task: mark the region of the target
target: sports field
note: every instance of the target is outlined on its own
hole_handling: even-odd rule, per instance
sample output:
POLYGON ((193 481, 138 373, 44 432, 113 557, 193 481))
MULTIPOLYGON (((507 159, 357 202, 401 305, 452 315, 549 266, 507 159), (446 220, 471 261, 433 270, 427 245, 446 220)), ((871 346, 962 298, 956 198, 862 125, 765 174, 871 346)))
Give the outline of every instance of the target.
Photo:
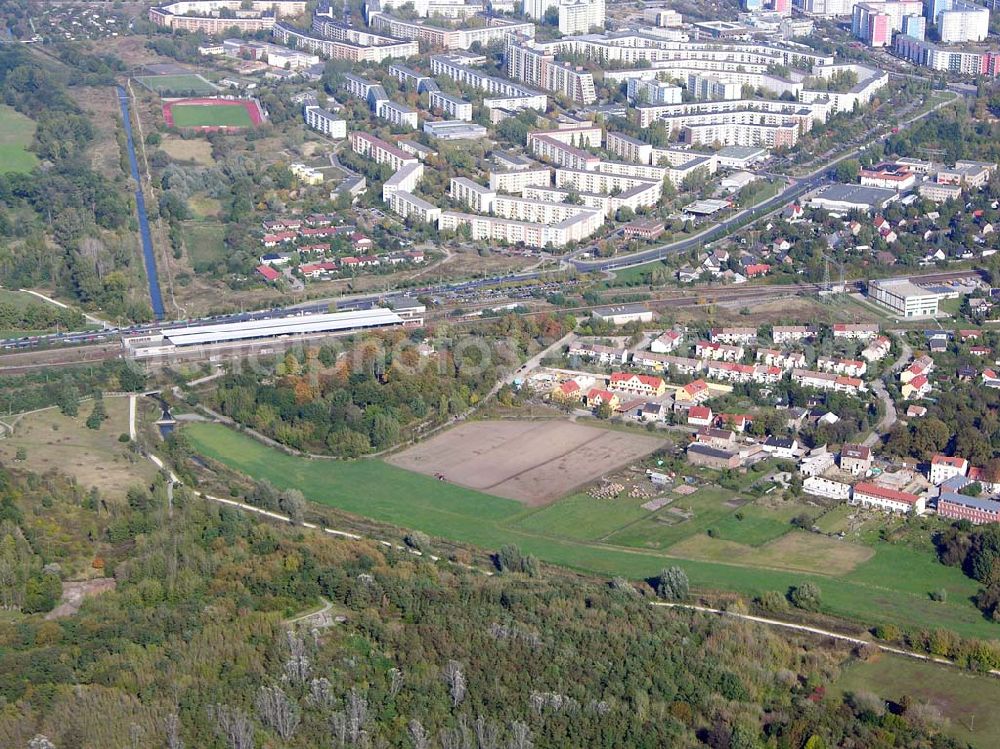
POLYGON ((561 420, 539 421, 498 421, 470 422, 446 431, 389 459, 395 465, 432 476, 443 476, 445 480, 494 495, 522 501, 529 505, 542 505, 564 496, 577 487, 593 482, 603 474, 653 452, 663 446, 663 440, 654 437, 587 426, 561 420))
POLYGON ((145 87, 162 96, 167 95, 183 96, 190 95, 194 96, 212 94, 219 90, 216 86, 198 74, 185 74, 181 75, 161 75, 137 76, 136 80, 145 87))
POLYGON ((31 145, 35 132, 36 126, 34 121, 10 107, 5 105, 0 105, 0 172, 30 172, 37 163, 37 157, 26 149, 31 145))
POLYGON ((173 127, 209 130, 232 128, 247 128, 260 124, 262 117, 260 110, 253 100, 198 98, 196 99, 182 99, 165 103, 163 107, 164 118, 167 125, 173 127))
POLYGON ((183 427, 196 451, 257 479, 265 478, 280 488, 299 488, 310 500, 383 522, 494 550, 510 542, 548 562, 602 575, 642 579, 656 575, 666 565, 681 564, 696 588, 737 591, 751 597, 770 590, 782 592, 809 579, 821 588, 825 611, 862 622, 946 628, 966 636, 997 637, 997 625, 986 621, 969 601, 979 587, 959 570, 939 564, 932 553, 887 543, 857 544, 791 529, 781 534, 776 524, 802 509, 794 503, 776 510, 744 497, 733 503, 733 493, 717 486, 704 486, 682 501, 698 513, 704 505, 715 538, 709 536, 697 514, 689 521, 661 523, 670 507, 653 512, 641 508, 642 497, 600 501, 580 492, 538 509, 375 460, 321 461, 289 456, 218 424, 194 423, 183 427), (643 541, 645 533, 629 540, 629 529, 663 524, 675 541, 662 548, 649 548, 643 541), (947 601, 931 602, 929 592, 946 589, 947 601))

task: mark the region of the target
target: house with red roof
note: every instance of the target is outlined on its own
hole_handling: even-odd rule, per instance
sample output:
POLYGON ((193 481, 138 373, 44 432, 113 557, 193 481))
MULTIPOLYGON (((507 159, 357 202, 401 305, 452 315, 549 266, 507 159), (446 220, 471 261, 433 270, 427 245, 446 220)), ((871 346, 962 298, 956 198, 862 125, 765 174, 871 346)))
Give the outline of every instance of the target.
POLYGON ((338 267, 336 263, 332 261, 327 261, 318 263, 304 264, 299 266, 299 271, 303 277, 310 278, 316 278, 327 273, 335 272, 338 267))
POLYGON ((675 394, 675 401, 679 404, 701 404, 711 396, 711 392, 706 382, 702 378, 691 382, 679 389, 675 394))
POLYGON ((597 408, 607 403, 612 410, 616 410, 620 403, 618 395, 607 390, 597 388, 593 388, 588 391, 586 398, 587 405, 593 408, 597 408))
POLYGON ((266 247, 275 247, 275 246, 293 241, 298 236, 293 230, 269 234, 265 234, 262 240, 262 244, 266 247))
POLYGON ((967 476, 969 469, 969 462, 964 458, 953 456, 948 456, 941 454, 936 454, 931 460, 929 473, 928 477, 931 483, 937 486, 949 479, 955 476, 967 476))
POLYGON ((702 405, 698 405, 690 408, 687 415, 687 423, 696 426, 710 426, 713 422, 713 413, 710 407, 702 405))
POLYGON ((893 512, 923 514, 926 509, 926 498, 907 492, 900 491, 885 487, 869 482, 860 482, 853 487, 850 503, 855 505, 893 512))
POLYGON ((256 272, 262 276, 267 281, 272 283, 276 281, 281 277, 281 273, 269 266, 263 264, 256 267, 256 272))
POLYGON ((650 375, 619 372, 611 374, 609 382, 609 389, 646 397, 663 395, 667 386, 662 378, 650 375))
POLYGON ((764 276, 768 274, 771 268, 770 264, 761 264, 751 264, 744 267, 743 274, 748 278, 755 278, 764 276))
POLYGON ((925 375, 919 375, 902 385, 901 390, 901 394, 905 400, 923 398, 931 392, 932 387, 928 379, 925 375))

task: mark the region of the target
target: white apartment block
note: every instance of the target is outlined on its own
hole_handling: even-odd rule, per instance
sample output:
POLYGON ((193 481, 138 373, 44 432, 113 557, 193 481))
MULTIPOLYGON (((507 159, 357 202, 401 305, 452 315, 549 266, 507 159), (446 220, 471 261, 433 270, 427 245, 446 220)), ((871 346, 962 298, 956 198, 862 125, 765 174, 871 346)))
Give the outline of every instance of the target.
POLYGON ((845 482, 833 480, 819 475, 810 475, 803 482, 803 490, 807 493, 816 496, 824 497, 837 500, 848 500, 851 495, 851 485, 845 482))
POLYGON ((395 58, 406 58, 419 54, 419 44, 415 41, 404 41, 368 33, 345 27, 339 28, 334 24, 329 32, 325 30, 318 36, 313 33, 304 32, 286 24, 279 22, 274 24, 273 35, 276 41, 286 45, 295 45, 296 49, 307 50, 331 59, 340 59, 356 62, 371 62, 376 63, 395 58))
POLYGON ((383 183, 382 198, 384 202, 389 202, 389 196, 398 191, 412 193, 423 175, 424 169, 423 165, 418 162, 405 165, 398 170, 388 179, 383 183))
POLYGON ((772 340, 777 344, 792 343, 802 341, 815 335, 816 331, 812 328, 808 326, 774 326, 772 330, 772 340))
MULTIPOLYGON (((504 195, 495 195, 493 202, 493 212, 500 217, 513 220, 552 225, 574 218, 582 214, 591 215, 597 212, 584 206, 541 200, 536 200, 504 195)), ((603 215, 601 215, 601 223, 603 223, 603 215)))
POLYGON ((404 104, 398 103, 388 100, 383 100, 378 102, 376 112, 376 116, 386 120, 396 127, 401 128, 416 129, 418 126, 418 111, 404 104))
POLYGON ((822 66, 834 64, 834 56, 817 52, 801 44, 738 43, 676 40, 650 31, 628 30, 566 37, 544 44, 555 52, 572 52, 594 60, 627 63, 650 62, 680 62, 695 70, 706 70, 705 62, 721 62, 731 65, 733 69, 754 65, 763 66, 775 65, 814 71, 822 66))
POLYGON ((961 0, 956 0, 952 7, 939 13, 936 20, 941 43, 979 42, 986 39, 989 31, 990 12, 988 8, 974 3, 961 0))
POLYGON ((632 103, 655 104, 677 104, 682 102, 682 88, 672 83, 668 83, 655 79, 648 80, 640 78, 629 78, 627 82, 627 96, 632 103))
POLYGON ((618 210, 627 207, 635 211, 658 204, 663 183, 649 182, 645 186, 639 185, 629 190, 614 194, 584 193, 562 188, 547 186, 526 186, 521 194, 524 198, 554 202, 566 202, 571 194, 575 194, 583 206, 601 211, 610 218, 614 217, 618 210))
POLYGON ((494 98, 484 100, 484 107, 501 107, 507 109, 532 108, 543 112, 547 107, 547 97, 539 92, 509 80, 488 75, 463 63, 462 58, 446 55, 434 55, 430 57, 432 74, 442 75, 482 91, 494 98))
POLYGON ((395 146, 367 133, 351 132, 350 137, 352 150, 361 155, 372 159, 378 163, 386 163, 396 172, 405 165, 418 163, 418 159, 410 154, 395 146))
POLYGON ((719 75, 690 73, 687 79, 687 89, 696 99, 711 100, 737 100, 743 98, 743 85, 739 82, 728 80, 719 75))
MULTIPOLYGON (((369 25, 393 38, 423 42, 431 47, 449 49, 468 50, 477 42, 484 47, 495 41, 503 41, 510 34, 530 37, 534 35, 534 25, 527 23, 513 23, 497 18, 489 19, 487 25, 476 28, 445 28, 415 20, 408 20, 378 12, 369 12, 369 25)), ((473 8, 467 5, 457 8, 473 8)))
POLYGON ((859 379, 837 374, 798 369, 793 369, 791 375, 792 381, 805 387, 848 393, 853 395, 866 390, 864 383, 859 379))
POLYGON ((388 197, 388 204, 392 211, 404 218, 412 217, 417 220, 426 223, 438 222, 442 213, 441 209, 418 197, 406 191, 394 191, 388 197))
POLYGON ((552 172, 548 167, 534 168, 519 171, 489 172, 489 186, 492 191, 513 194, 521 194, 527 186, 537 186, 542 187, 550 185, 552 181, 552 172))
POLYGON ((345 138, 347 134, 346 121, 330 111, 314 105, 305 107, 304 116, 307 126, 318 131, 331 138, 338 139, 345 138))
POLYGON ((617 191, 625 192, 637 187, 646 188, 651 185, 658 185, 662 194, 662 177, 660 180, 606 173, 600 171, 560 168, 555 170, 555 186, 561 188, 571 188, 582 193, 607 194, 617 191))
POLYGON ((558 29, 563 34, 572 34, 587 33, 590 29, 595 27, 603 29, 605 22, 605 0, 562 0, 558 7, 558 29))
POLYGON ((512 220, 494 216, 485 216, 445 211, 441 213, 438 224, 439 230, 456 230, 462 226, 468 227, 472 239, 514 244, 519 243, 534 247, 543 248, 547 246, 562 247, 572 242, 584 240, 598 230, 604 222, 604 217, 599 211, 582 211, 577 215, 554 225, 546 225, 530 222, 512 220))
POLYGON ((451 178, 449 195, 454 200, 478 212, 485 213, 493 212, 496 191, 490 188, 481 185, 470 179, 463 177, 451 178))
POLYGON ((599 157, 570 144, 559 141, 550 135, 557 131, 547 131, 543 133, 529 133, 528 140, 528 148, 536 158, 547 160, 559 166, 584 170, 595 169, 601 161, 599 157))
POLYGON ((605 142, 605 149, 627 161, 643 164, 652 164, 652 145, 626 135, 609 131, 606 135, 605 142))
POLYGON ((930 482, 936 486, 938 486, 949 479, 958 476, 967 476, 969 467, 968 461, 964 458, 958 457, 952 457, 938 454, 934 456, 931 461, 929 476, 930 482))
POLYGON ((466 121, 471 121, 473 118, 473 108, 471 103, 461 98, 444 93, 440 91, 432 91, 429 95, 429 107, 433 110, 435 109, 443 111, 450 119, 466 121))
POLYGON ((582 104, 590 104, 596 102, 596 93, 592 74, 565 62, 556 61, 553 54, 545 52, 532 42, 528 41, 518 42, 515 37, 510 35, 506 52, 507 74, 511 78, 550 92, 561 94, 573 101, 582 104))

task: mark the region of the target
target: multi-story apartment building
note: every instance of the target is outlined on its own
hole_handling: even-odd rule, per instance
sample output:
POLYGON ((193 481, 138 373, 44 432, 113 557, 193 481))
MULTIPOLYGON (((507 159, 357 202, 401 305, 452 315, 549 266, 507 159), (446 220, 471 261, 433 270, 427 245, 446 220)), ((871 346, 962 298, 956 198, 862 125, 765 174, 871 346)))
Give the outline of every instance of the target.
POLYGON ((411 193, 415 190, 418 183, 423 176, 424 168, 422 164, 418 162, 404 165, 383 183, 382 198, 384 202, 390 202, 390 196, 395 192, 401 191, 411 193))
POLYGON ((974 524, 995 523, 1000 522, 1000 502, 994 500, 968 496, 953 492, 947 492, 940 495, 937 502, 937 514, 941 517, 956 520, 966 520, 974 524))
POLYGON ((389 122, 396 127, 414 129, 418 128, 418 111, 407 105, 387 100, 383 100, 378 102, 375 112, 377 116, 389 122))
POLYGON ((302 0, 222 0, 182 0, 177 2, 151 7, 148 16, 150 22, 162 27, 218 36, 234 28, 239 29, 241 33, 250 33, 273 28, 277 18, 300 15, 305 12, 307 3, 302 0))
POLYGON ((419 44, 414 41, 403 41, 357 31, 348 28, 342 29, 341 38, 331 38, 300 30, 282 22, 274 23, 273 32, 274 39, 286 45, 294 45, 297 49, 308 50, 326 58, 347 60, 353 62, 381 62, 388 59, 409 57, 419 54, 419 44), (369 43, 354 42, 353 38, 366 38, 369 43))
POLYGON ((566 219, 558 224, 550 225, 507 219, 499 217, 467 214, 445 211, 441 213, 438 224, 439 230, 455 230, 461 227, 468 227, 472 239, 507 243, 511 244, 522 243, 529 246, 543 248, 547 246, 562 247, 572 242, 584 240, 598 230, 604 222, 604 216, 598 211, 587 211, 566 219))
POLYGON ((388 197, 388 203, 391 210, 404 218, 412 217, 416 220, 426 223, 434 223, 438 222, 442 213, 441 209, 407 191, 394 191, 388 197))
POLYGON ((559 140, 552 135, 558 131, 545 131, 537 133, 529 133, 528 140, 528 147, 531 153, 538 158, 547 160, 557 165, 573 169, 588 170, 595 169, 601 160, 599 157, 573 145, 559 140))
POLYGON ((433 48, 467 50, 477 43, 484 47, 495 41, 502 42, 510 35, 533 38, 535 31, 534 23, 515 23, 494 17, 487 20, 486 25, 476 28, 444 28, 416 20, 409 20, 379 12, 369 14, 369 23, 372 28, 382 32, 391 37, 422 42, 433 48))
POLYGON ((506 55, 507 74, 511 78, 546 91, 561 94, 575 102, 582 104, 590 104, 596 101, 596 96, 593 75, 568 63, 556 61, 555 56, 530 41, 522 41, 513 36, 508 36, 506 55))
POLYGON ((949 479, 958 476, 963 476, 967 475, 969 468, 969 463, 965 458, 949 456, 939 454, 932 456, 929 472, 929 481, 937 487, 949 479))
POLYGON ((926 508, 926 497, 892 489, 868 482, 862 482, 854 485, 850 502, 856 505, 893 512, 923 514, 926 508))
POLYGON ((485 92, 495 98, 488 99, 484 98, 484 106, 489 108, 498 107, 509 109, 532 108, 543 112, 547 107, 547 97, 543 94, 513 81, 489 75, 464 64, 464 58, 446 55, 435 55, 430 57, 432 74, 442 75, 485 92))
POLYGON ((380 163, 389 164, 392 169, 396 171, 409 164, 418 164, 418 159, 410 154, 395 146, 367 133, 357 132, 350 132, 351 147, 354 152, 380 163))
POLYGON ((332 138, 338 139, 345 138, 347 134, 346 121, 333 112, 315 105, 304 107, 303 114, 306 124, 310 127, 332 138))
POLYGON ((943 10, 937 15, 935 20, 938 28, 938 33, 942 43, 978 42, 986 39, 989 31, 990 12, 988 8, 966 0, 954 0, 949 9, 943 10))
POLYGON ((682 102, 682 88, 674 84, 661 81, 654 78, 649 80, 636 77, 627 79, 627 95, 630 101, 636 104, 677 104, 682 102))
POLYGON ((973 76, 996 77, 1000 76, 1000 51, 950 48, 902 34, 895 36, 894 48, 897 55, 919 66, 927 67, 932 69, 973 76))
POLYGON ((465 177, 451 178, 449 195, 453 200, 467 206, 473 210, 482 213, 493 213, 494 201, 497 195, 495 191, 465 177))
POLYGON ((429 95, 429 106, 432 110, 436 109, 442 111, 452 119, 466 121, 471 121, 473 117, 473 108, 471 103, 459 97, 450 95, 439 91, 432 91, 429 95))
POLYGON ((489 175, 489 186, 492 191, 514 194, 521 194, 524 189, 529 186, 537 186, 542 187, 550 185, 552 181, 552 173, 550 169, 545 167, 513 171, 491 171, 489 175))

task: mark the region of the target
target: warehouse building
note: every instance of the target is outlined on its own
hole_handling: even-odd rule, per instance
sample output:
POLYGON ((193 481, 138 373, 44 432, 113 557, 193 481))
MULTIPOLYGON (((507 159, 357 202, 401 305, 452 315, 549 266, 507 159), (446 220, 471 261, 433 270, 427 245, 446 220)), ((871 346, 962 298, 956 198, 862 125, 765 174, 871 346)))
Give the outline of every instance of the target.
POLYGON ((868 296, 875 301, 888 308, 895 314, 903 318, 932 317, 938 315, 938 305, 939 295, 922 287, 917 286, 907 279, 871 280, 868 285, 868 296))
POLYGON ((368 329, 386 328, 404 325, 420 325, 423 321, 423 307, 407 308, 405 317, 397 311, 380 308, 310 315, 302 315, 161 329, 160 331, 121 337, 122 346, 128 356, 135 358, 147 358, 166 355, 188 349, 280 338, 316 336, 323 334, 345 334, 368 329))

